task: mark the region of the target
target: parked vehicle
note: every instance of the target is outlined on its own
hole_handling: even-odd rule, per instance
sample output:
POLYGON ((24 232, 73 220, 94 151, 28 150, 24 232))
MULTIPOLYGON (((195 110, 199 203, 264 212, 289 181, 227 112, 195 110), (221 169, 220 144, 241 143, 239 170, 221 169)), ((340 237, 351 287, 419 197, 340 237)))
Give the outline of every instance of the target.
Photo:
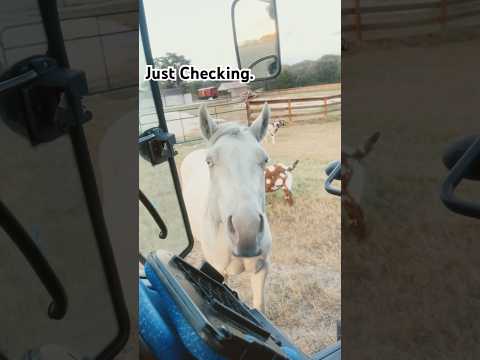
POLYGON ((208 87, 206 88, 202 88, 198 89, 198 99, 199 99, 203 100, 212 98, 215 99, 218 97, 218 89, 215 87, 208 87))

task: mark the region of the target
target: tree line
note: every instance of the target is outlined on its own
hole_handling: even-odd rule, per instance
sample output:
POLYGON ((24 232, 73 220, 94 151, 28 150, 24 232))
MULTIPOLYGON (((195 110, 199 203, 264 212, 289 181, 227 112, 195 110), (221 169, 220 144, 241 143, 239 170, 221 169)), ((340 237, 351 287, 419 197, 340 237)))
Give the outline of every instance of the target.
POLYGON ((264 88, 268 90, 284 89, 288 88, 299 87, 329 83, 336 83, 341 81, 341 57, 338 55, 325 55, 316 60, 307 60, 291 65, 282 65, 282 70, 279 76, 273 79, 258 83, 254 83, 252 87, 255 88, 264 88))
MULTIPOLYGON (((282 65, 282 72, 274 79, 256 82, 249 84, 254 89, 263 88, 267 90, 272 90, 306 86, 329 83, 336 83, 341 81, 341 59, 340 55, 325 55, 316 60, 307 60, 291 65, 282 65)), ((175 81, 166 81, 159 84, 160 88, 170 88, 181 87, 185 92, 189 92, 195 94, 200 88, 213 86, 218 87, 221 82, 213 81, 200 81, 186 82, 179 80, 175 81)), ((164 56, 153 59, 156 67, 162 67, 173 66, 178 68, 183 65, 187 65, 192 64, 190 60, 184 56, 173 53, 168 53, 164 56)))

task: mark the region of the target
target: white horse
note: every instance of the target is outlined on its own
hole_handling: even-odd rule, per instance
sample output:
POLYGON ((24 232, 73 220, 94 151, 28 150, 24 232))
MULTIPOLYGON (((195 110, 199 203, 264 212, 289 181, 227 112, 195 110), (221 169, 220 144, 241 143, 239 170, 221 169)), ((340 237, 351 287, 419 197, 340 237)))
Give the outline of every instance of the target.
POLYGON ((260 144, 267 131, 270 115, 270 108, 265 104, 260 114, 250 127, 232 123, 219 125, 209 116, 206 106, 200 108, 200 125, 203 136, 207 141, 207 149, 193 151, 185 158, 181 166, 182 185, 185 202, 195 239, 200 242, 205 260, 226 277, 247 271, 251 273, 251 284, 253 292, 253 307, 264 312, 264 286, 269 267, 269 260, 271 249, 271 233, 265 210, 265 188, 264 169, 269 157, 260 144))

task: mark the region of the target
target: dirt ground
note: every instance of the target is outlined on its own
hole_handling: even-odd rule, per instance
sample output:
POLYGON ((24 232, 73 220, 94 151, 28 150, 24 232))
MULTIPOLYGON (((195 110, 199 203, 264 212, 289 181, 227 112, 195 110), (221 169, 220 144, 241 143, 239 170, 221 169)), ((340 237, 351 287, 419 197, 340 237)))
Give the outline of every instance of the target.
MULTIPOLYGON (((343 110, 342 144, 355 145, 362 139, 376 131, 381 131, 380 140, 366 162, 369 174, 364 205, 370 235, 361 243, 342 229, 342 334, 346 341, 341 345, 344 358, 368 359, 478 359, 480 326, 478 322, 479 300, 480 266, 478 260, 480 227, 478 221, 453 214, 440 201, 440 187, 447 173, 442 163, 442 154, 449 143, 458 137, 478 133, 478 67, 480 36, 433 36, 397 41, 388 41, 365 44, 342 55, 343 92, 347 94, 343 110)), ((463 199, 480 199, 478 183, 466 181, 457 191, 463 199)))
MULTIPOLYGON (((298 159, 300 161, 294 173, 293 191, 295 202, 294 207, 289 207, 285 202, 280 192, 267 195, 267 211, 273 235, 272 266, 266 285, 266 315, 278 326, 306 353, 312 353, 336 341, 336 324, 340 317, 340 199, 328 194, 323 190, 324 168, 329 161, 340 158, 340 124, 339 117, 332 116, 326 121, 290 126, 279 130, 275 145, 265 144, 272 162, 282 162, 289 165, 298 159)), ((141 164, 140 171, 141 185, 157 198, 162 197, 162 203, 156 202, 155 206, 160 206, 162 215, 176 203, 170 186, 158 186, 165 176, 147 176, 148 164, 141 164)), ((159 246, 158 237, 152 236, 159 233, 141 212, 141 247, 144 251, 153 250, 159 246)), ((174 215, 168 214, 166 221, 173 238, 181 239, 180 244, 168 243, 171 249, 181 249, 186 242, 183 232, 183 225, 179 219, 177 209, 174 215)), ((251 293, 248 274, 242 275, 229 279, 228 284, 238 292, 242 299, 251 305, 251 293)), ((200 142, 177 146, 176 162, 179 167, 183 158, 192 151, 205 145, 200 142)), ((187 260, 196 265, 201 263, 202 256, 200 247, 197 243, 187 260)))

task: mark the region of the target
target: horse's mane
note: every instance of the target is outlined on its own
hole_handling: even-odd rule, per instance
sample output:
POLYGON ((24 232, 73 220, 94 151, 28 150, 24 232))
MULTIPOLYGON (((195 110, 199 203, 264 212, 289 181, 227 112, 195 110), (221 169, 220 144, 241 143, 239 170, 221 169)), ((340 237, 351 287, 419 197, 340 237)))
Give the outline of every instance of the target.
POLYGON ((209 144, 212 145, 216 143, 221 137, 227 136, 231 136, 235 137, 239 135, 239 134, 247 129, 249 129, 244 125, 242 125, 237 123, 229 122, 231 123, 226 123, 219 125, 217 129, 214 133, 209 140, 209 144))

